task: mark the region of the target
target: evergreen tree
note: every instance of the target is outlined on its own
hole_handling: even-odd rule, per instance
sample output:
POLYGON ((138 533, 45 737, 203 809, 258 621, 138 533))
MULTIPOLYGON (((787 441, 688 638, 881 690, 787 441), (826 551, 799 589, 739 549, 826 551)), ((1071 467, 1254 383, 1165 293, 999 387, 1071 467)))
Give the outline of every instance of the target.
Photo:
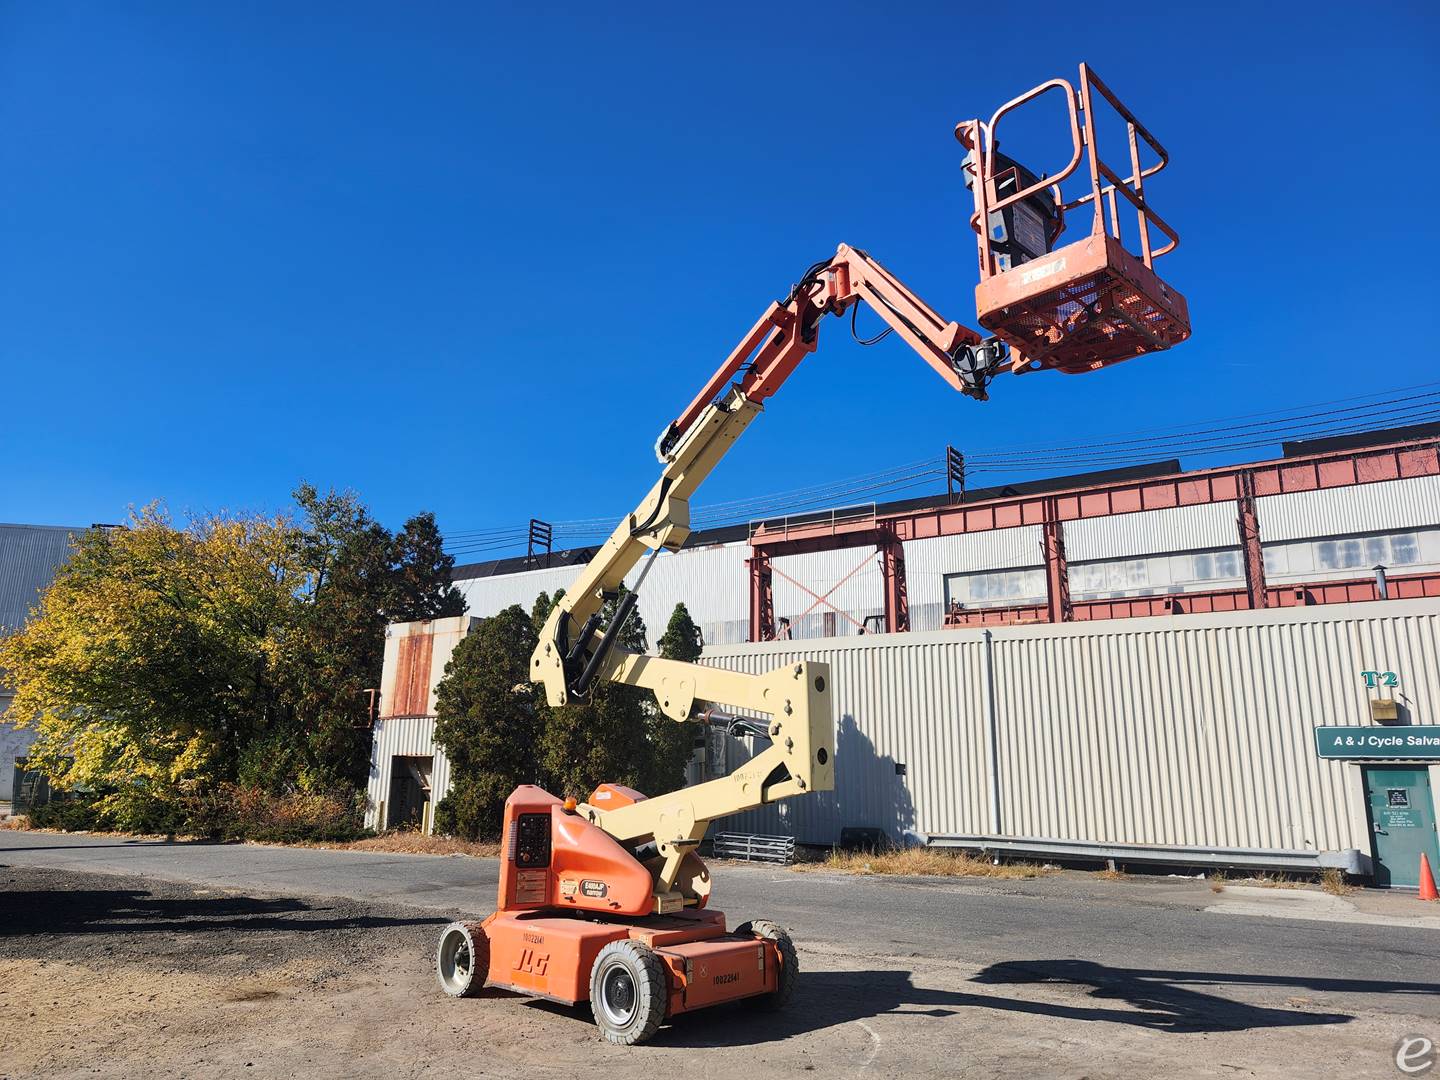
MULTIPOLYGON (((686 767, 693 756, 697 738, 703 738, 703 730, 694 723, 678 723, 667 717, 657 709, 653 709, 649 720, 647 761, 642 789, 648 794, 662 794, 679 788, 684 785, 686 767)), ((700 632, 683 602, 677 604, 658 643, 660 655, 668 659, 689 662, 697 661, 702 651, 702 641, 700 632)))
POLYGON ((466 606, 463 594, 450 582, 455 559, 444 552, 443 541, 433 514, 426 512, 410 518, 393 541, 394 582, 386 613, 389 622, 402 622, 452 617, 464 614, 466 606))
POLYGON ((451 764, 452 787, 436 808, 435 821, 439 831, 474 839, 498 836, 504 802, 517 785, 541 780, 536 750, 548 710, 544 706, 543 688, 529 680, 529 660, 537 640, 532 621, 517 604, 481 622, 456 648, 437 690, 436 742, 445 752, 451 764))

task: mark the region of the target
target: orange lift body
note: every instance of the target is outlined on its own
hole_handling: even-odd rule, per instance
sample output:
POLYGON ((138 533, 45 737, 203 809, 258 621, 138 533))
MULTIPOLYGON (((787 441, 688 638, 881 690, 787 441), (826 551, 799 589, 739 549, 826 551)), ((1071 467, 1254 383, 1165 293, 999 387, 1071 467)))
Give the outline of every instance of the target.
MULTIPOLYGON (((701 906, 668 915, 653 916, 652 878, 648 870, 616 841, 542 789, 529 785, 518 788, 506 802, 498 910, 481 924, 489 941, 489 983, 573 1005, 589 1000, 591 973, 601 949, 615 940, 632 939, 652 949, 668 969, 670 1015, 726 1001, 776 991, 781 958, 773 942, 727 934, 724 914, 701 906)), ((611 806, 639 800, 645 796, 619 785, 603 785, 592 797, 593 802, 608 793, 611 806)))

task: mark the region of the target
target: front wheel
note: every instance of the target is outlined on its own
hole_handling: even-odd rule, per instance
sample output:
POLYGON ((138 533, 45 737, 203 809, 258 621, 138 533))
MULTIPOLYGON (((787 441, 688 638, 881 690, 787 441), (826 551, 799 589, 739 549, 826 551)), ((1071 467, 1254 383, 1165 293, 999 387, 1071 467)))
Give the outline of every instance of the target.
POLYGON ((489 941, 483 926, 480 922, 453 922, 442 932, 436 954, 436 967, 437 979, 444 993, 456 997, 476 997, 483 988, 488 975, 489 959, 489 941))
POLYGON ((772 922, 764 920, 757 920, 743 924, 733 931, 737 936, 750 936, 773 943, 779 959, 779 967, 775 990, 750 999, 759 1007, 768 1010, 778 1010, 787 1006, 794 994, 799 975, 798 956, 791 937, 785 929, 772 922))
POLYGON ((590 1001, 594 1017, 604 1039, 622 1045, 635 1045, 646 1041, 654 1035, 664 1020, 668 1001, 668 985, 662 961, 650 948, 634 940, 623 939, 609 943, 600 950, 593 965, 590 982, 590 1001))

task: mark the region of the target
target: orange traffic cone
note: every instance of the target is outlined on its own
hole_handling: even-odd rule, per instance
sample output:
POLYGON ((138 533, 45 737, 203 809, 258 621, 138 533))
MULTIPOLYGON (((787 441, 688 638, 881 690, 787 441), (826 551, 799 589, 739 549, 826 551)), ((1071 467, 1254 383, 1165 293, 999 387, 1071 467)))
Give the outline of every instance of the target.
POLYGON ((1423 851, 1420 856, 1419 879, 1419 899, 1433 901, 1440 898, 1427 856, 1423 851))

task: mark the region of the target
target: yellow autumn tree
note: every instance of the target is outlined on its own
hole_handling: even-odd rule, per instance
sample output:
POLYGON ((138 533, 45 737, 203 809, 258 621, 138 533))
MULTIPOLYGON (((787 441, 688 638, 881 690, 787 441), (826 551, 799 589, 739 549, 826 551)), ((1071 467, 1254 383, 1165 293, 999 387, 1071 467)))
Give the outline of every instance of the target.
POLYGON ((73 558, 62 568, 22 631, 0 643, 0 666, 16 694, 6 719, 38 728, 29 763, 62 787, 88 792, 103 823, 131 829, 174 829, 183 823, 185 793, 201 794, 235 778, 244 749, 287 718, 280 667, 296 622, 297 595, 306 589, 308 573, 294 527, 286 519, 256 516, 206 518, 176 529, 162 509, 153 505, 134 514, 125 528, 91 530, 78 538, 73 558))

